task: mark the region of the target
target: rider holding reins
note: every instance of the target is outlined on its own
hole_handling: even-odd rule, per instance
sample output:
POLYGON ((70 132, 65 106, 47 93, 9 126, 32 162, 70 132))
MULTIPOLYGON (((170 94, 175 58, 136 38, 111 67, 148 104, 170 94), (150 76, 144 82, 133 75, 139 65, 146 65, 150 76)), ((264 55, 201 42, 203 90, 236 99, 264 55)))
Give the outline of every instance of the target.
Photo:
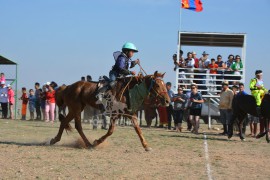
POLYGON ((135 55, 133 54, 138 52, 138 50, 134 44, 129 42, 128 42, 124 44, 122 48, 122 52, 118 51, 113 53, 114 59, 115 59, 115 63, 111 70, 109 74, 110 79, 110 83, 109 84, 102 87, 103 88, 98 89, 98 93, 102 93, 106 91, 106 90, 114 87, 116 83, 116 79, 119 77, 124 77, 130 75, 134 75, 137 73, 134 71, 130 71, 129 68, 133 68, 135 65, 140 63, 139 59, 132 61, 131 58, 135 55))

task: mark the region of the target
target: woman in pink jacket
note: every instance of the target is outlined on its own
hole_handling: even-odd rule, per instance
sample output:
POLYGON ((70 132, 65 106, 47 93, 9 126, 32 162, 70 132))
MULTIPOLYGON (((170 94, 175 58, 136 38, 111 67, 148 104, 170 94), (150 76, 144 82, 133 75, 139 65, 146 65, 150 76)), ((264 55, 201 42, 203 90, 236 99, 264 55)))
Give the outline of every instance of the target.
POLYGON ((14 117, 13 108, 15 103, 14 92, 10 84, 8 86, 8 98, 10 115, 10 119, 14 119, 14 117))

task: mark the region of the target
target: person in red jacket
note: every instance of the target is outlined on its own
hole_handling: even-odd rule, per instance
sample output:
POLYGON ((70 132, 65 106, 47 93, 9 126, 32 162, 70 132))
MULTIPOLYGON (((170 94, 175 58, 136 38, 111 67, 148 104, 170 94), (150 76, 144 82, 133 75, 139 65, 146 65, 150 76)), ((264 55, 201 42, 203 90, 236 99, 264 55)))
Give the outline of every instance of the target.
POLYGON ((54 116, 55 106, 55 91, 51 84, 49 85, 47 85, 48 92, 47 90, 46 95, 46 101, 45 110, 46 114, 45 118, 45 122, 50 122, 50 120, 53 124, 54 120, 54 118, 55 114, 54 116))

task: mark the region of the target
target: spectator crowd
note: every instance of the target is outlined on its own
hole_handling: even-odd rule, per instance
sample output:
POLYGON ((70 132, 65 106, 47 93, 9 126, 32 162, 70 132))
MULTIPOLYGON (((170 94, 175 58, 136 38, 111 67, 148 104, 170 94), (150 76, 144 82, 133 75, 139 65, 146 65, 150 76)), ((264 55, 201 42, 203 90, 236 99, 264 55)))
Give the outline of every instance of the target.
POLYGON ((203 52, 201 57, 197 58, 196 52, 188 52, 186 58, 183 57, 184 52, 180 49, 180 56, 178 61, 176 53, 173 56, 174 70, 179 69, 179 79, 181 79, 181 83, 183 88, 187 88, 188 85, 194 82, 198 85, 198 89, 202 90, 202 94, 207 94, 207 91, 212 92, 219 94, 221 90, 221 84, 223 80, 228 80, 230 85, 238 85, 241 78, 243 67, 243 63, 239 55, 229 55, 227 61, 223 60, 221 55, 219 55, 215 58, 209 58, 209 54, 205 51, 203 52), (210 86, 206 87, 206 79, 208 74, 210 79, 209 82, 210 86))

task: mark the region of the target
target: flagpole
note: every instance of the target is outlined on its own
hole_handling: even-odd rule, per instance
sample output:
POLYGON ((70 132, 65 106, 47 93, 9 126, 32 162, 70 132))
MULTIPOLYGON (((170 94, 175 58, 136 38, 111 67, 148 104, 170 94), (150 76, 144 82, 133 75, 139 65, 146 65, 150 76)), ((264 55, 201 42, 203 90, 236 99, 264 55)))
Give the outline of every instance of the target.
MULTIPOLYGON (((180 59, 180 49, 181 49, 180 45, 180 41, 181 37, 180 38, 180 33, 182 29, 182 0, 178 1, 180 2, 180 6, 179 17, 179 26, 178 35, 177 54, 177 59, 178 63, 180 59)), ((180 69, 176 68, 176 91, 177 93, 178 85, 178 80, 179 70, 180 69)))

